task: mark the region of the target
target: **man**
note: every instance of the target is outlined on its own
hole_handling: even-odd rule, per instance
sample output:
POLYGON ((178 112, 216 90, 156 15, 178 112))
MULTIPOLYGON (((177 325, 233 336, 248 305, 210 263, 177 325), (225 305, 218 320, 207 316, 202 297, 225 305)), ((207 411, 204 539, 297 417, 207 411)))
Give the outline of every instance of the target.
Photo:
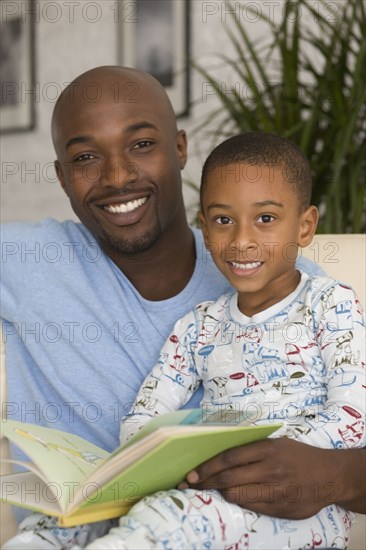
MULTIPOLYGON (((177 129, 173 111, 163 88, 150 76, 135 70, 117 67, 99 67, 81 75, 63 92, 55 107, 52 123, 52 135, 57 157, 55 165, 58 177, 81 224, 48 220, 39 224, 10 224, 2 230, 3 263, 2 314, 7 351, 8 400, 7 417, 72 431, 109 450, 118 444, 119 420, 128 410, 142 381, 157 359, 161 347, 176 320, 201 301, 216 298, 229 288, 216 269, 197 229, 194 233, 187 224, 182 194, 181 173, 187 159, 186 132, 177 129)), ((364 450, 321 450, 287 439, 265 441, 223 453, 199 468, 194 482, 208 483, 222 491, 226 499, 254 511, 280 517, 298 519, 310 516, 330 502, 341 502, 346 508, 366 512, 359 475, 364 469, 364 450), (255 484, 255 499, 248 484, 255 484)), ((198 399, 188 405, 198 406, 198 399)))

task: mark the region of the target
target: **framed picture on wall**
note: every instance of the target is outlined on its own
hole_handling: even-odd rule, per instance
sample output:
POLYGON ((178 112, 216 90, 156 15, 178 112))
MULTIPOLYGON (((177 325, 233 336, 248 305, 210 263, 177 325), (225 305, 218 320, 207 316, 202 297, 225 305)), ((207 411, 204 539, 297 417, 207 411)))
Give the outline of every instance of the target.
POLYGON ((35 97, 34 56, 34 0, 1 0, 0 38, 0 79, 1 83, 0 94, 0 128, 2 132, 9 132, 31 130, 35 125, 35 97))
POLYGON ((118 45, 119 49, 118 62, 122 65, 139 69, 152 74, 165 88, 172 102, 176 115, 179 117, 188 115, 189 97, 189 76, 188 63, 189 29, 189 0, 121 0, 118 4, 119 11, 118 18, 120 24, 118 45))

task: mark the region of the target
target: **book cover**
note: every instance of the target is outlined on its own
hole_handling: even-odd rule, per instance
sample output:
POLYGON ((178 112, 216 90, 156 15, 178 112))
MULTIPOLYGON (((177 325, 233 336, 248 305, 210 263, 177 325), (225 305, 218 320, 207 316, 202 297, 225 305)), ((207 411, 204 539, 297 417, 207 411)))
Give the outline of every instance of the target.
POLYGON ((110 453, 78 436, 51 428, 9 420, 1 421, 1 435, 17 446, 29 457, 29 461, 9 461, 22 467, 22 471, 2 476, 0 484, 2 501, 58 517, 60 525, 69 526, 121 516, 126 513, 137 500, 156 491, 174 488, 188 472, 203 462, 229 448, 264 439, 282 425, 278 424, 259 425, 247 424, 216 423, 215 416, 204 417, 201 409, 191 409, 166 414, 153 419, 125 444, 110 453))

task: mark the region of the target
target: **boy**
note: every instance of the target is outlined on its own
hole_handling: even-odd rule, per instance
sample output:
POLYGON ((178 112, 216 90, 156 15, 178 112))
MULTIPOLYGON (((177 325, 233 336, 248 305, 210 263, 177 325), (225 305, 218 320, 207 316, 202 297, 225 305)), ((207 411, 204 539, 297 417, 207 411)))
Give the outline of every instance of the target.
MULTIPOLYGON (((177 409, 184 405, 202 382, 204 387, 203 407, 245 412, 256 423, 281 420, 286 424, 283 435, 323 448, 365 446, 364 421, 364 362, 365 324, 357 298, 348 286, 326 277, 311 277, 294 269, 298 247, 309 246, 317 225, 317 209, 310 204, 311 176, 309 164, 298 148, 285 138, 261 133, 249 133, 228 139, 212 151, 203 168, 201 191, 201 221, 205 242, 217 266, 237 292, 224 295, 215 302, 203 302, 178 322, 161 352, 160 360, 143 384, 132 408, 121 428, 121 439, 126 440, 154 415, 177 409)), ((273 518, 253 513, 227 502, 216 492, 185 488, 156 494, 141 500, 109 535, 91 544, 86 548, 272 548, 346 547, 351 523, 351 514, 335 505, 330 505, 311 518, 297 521, 273 518)), ((186 478, 192 486, 198 478, 192 471, 186 478)))
MULTIPOLYGON (((365 410, 363 358, 364 354, 365 326, 358 302, 351 288, 326 277, 311 278, 297 271, 294 265, 298 246, 305 247, 310 244, 317 225, 317 209, 311 205, 311 174, 309 164, 297 147, 284 138, 262 133, 249 133, 228 139, 211 152, 203 168, 201 191, 201 223, 206 244, 217 266, 238 292, 198 305, 195 311, 178 321, 171 336, 162 350, 160 361, 142 386, 131 412, 134 418, 127 418, 121 428, 121 439, 127 438, 152 416, 180 408, 189 398, 202 380, 204 387, 203 406, 254 412, 256 423, 276 419, 286 421, 286 435, 320 447, 351 447, 365 445, 364 422, 365 410), (153 387, 147 398, 144 389, 153 387)), ((158 547, 171 548, 285 548, 346 546, 351 522, 348 512, 332 505, 307 520, 289 521, 260 516, 224 502, 216 492, 200 493, 192 489, 154 495, 143 500, 125 517, 120 520, 121 545, 114 548, 158 547)), ((108 536, 117 540, 118 528, 108 536)), ((187 479, 196 480, 193 472, 187 479)))

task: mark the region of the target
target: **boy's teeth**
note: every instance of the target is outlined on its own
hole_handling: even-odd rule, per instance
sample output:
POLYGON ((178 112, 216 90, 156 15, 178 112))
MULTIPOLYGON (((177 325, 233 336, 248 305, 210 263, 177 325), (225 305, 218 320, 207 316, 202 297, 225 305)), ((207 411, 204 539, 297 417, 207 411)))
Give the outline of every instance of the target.
POLYGON ((260 266, 261 264, 261 262, 257 261, 259 262, 245 263, 246 264, 241 263, 231 262, 234 268, 242 270, 251 269, 253 269, 260 266))
POLYGON ((113 205, 105 206, 104 208, 108 211, 112 213, 125 213, 134 211, 136 209, 145 203, 147 199, 146 197, 145 197, 133 200, 126 203, 122 203, 118 205, 113 205))

